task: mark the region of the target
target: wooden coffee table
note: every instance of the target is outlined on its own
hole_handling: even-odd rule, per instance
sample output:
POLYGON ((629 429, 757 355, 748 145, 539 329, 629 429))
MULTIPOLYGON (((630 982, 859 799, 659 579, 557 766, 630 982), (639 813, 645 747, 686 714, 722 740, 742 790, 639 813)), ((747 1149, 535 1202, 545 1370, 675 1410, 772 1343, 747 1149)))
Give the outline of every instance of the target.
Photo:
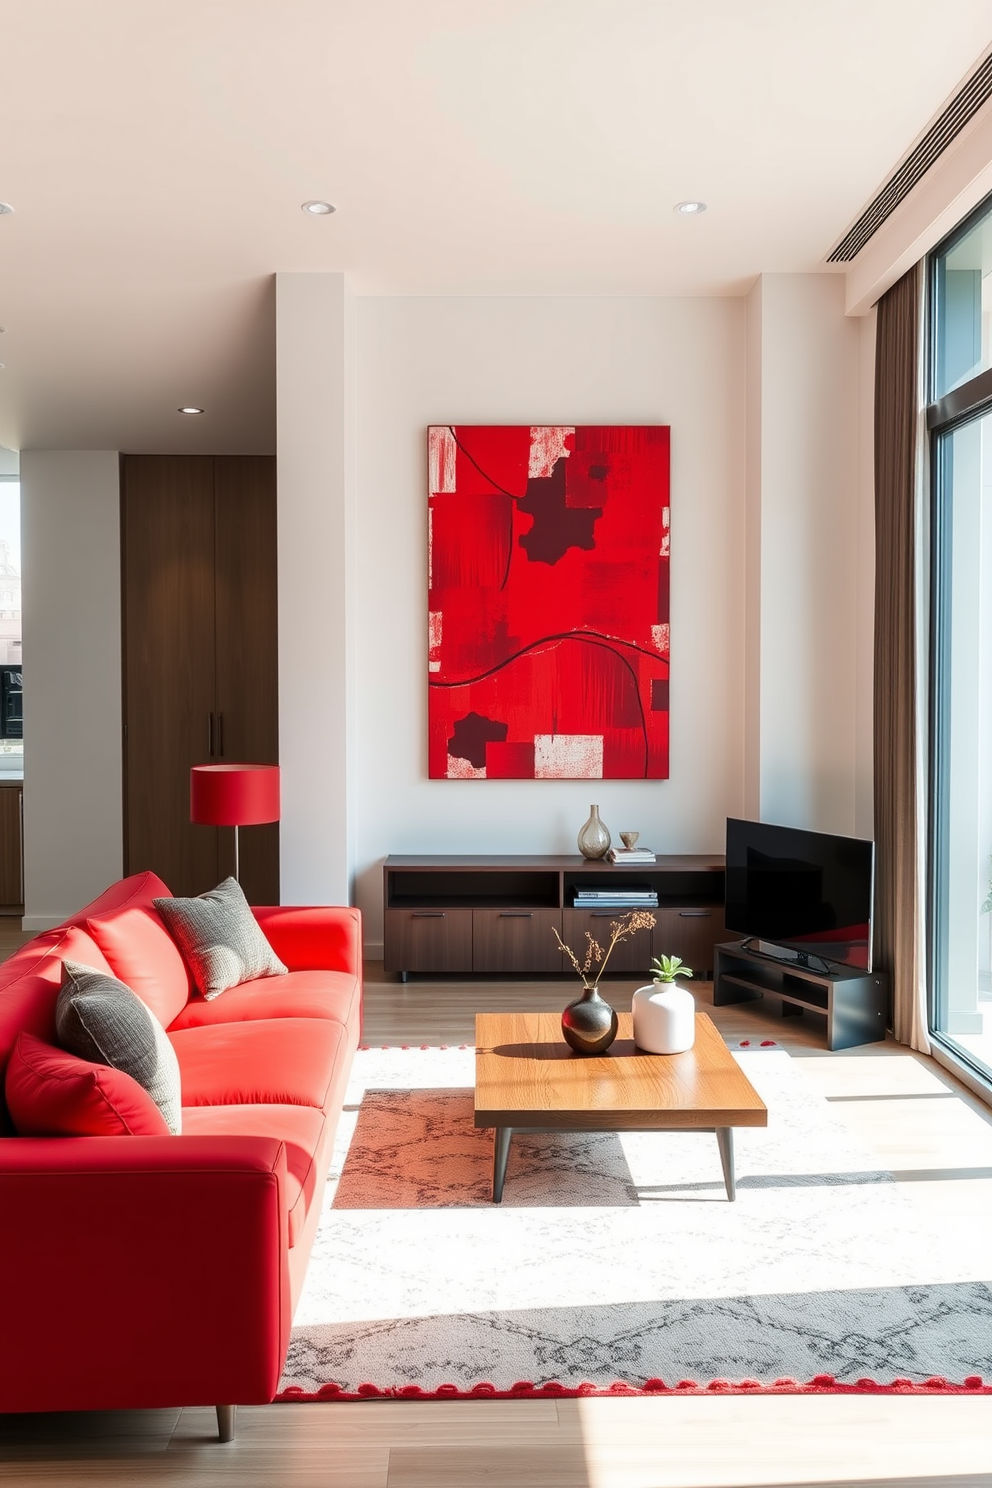
POLYGON ((633 1042, 631 1014, 619 1013, 619 1036, 603 1056, 578 1056, 563 1042, 559 1015, 540 1013, 480 1013, 476 1017, 475 1127, 494 1128, 493 1202, 501 1202, 511 1137, 514 1131, 714 1131, 717 1137, 728 1199, 735 1199, 733 1127, 767 1125, 767 1109, 728 1050, 710 1017, 697 1011, 695 1044, 691 1050, 673 1056, 641 1052, 633 1042))

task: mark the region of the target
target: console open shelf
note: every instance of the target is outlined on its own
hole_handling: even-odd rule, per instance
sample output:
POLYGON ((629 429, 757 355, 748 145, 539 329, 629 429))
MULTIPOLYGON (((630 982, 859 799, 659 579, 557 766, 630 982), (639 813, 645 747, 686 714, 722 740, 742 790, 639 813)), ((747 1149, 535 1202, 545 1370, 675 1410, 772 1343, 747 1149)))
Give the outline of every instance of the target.
POLYGON ((610 964, 610 973, 646 977, 652 955, 678 955, 702 977, 711 974, 714 946, 723 937, 724 861, 721 856, 685 855, 659 856, 654 863, 618 866, 573 856, 446 855, 391 855, 384 864, 384 967, 406 980, 409 973, 496 974, 509 975, 564 974, 566 969, 553 933, 555 929, 578 950, 588 929, 600 943, 608 936, 608 924, 626 912, 618 907, 575 906, 576 893, 581 889, 651 888, 659 895, 655 929, 642 931, 617 947, 610 964))

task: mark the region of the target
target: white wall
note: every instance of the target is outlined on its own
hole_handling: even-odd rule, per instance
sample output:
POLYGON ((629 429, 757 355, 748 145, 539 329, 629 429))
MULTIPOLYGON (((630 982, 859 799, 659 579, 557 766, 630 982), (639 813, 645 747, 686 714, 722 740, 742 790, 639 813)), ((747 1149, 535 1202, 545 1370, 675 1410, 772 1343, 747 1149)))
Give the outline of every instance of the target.
POLYGON ((748 676, 749 714, 749 812, 765 821, 849 834, 864 825, 863 732, 858 716, 866 701, 864 646, 871 648, 870 615, 866 631, 864 594, 863 449, 861 438, 863 351, 859 322, 844 315, 844 280, 836 275, 764 275, 752 291, 747 323, 751 347, 748 426, 748 676))
POLYGON ((354 303, 341 274, 278 274, 276 283, 279 672, 279 707, 282 802, 280 868, 283 903, 349 903, 356 828, 353 753, 355 706, 353 562, 354 447, 354 303))
POLYGON ((760 688, 762 628, 761 590, 762 570, 762 302, 763 282, 760 275, 746 298, 746 432, 745 496, 744 600, 741 618, 745 652, 744 725, 742 744, 744 785, 743 816, 756 820, 761 818, 761 693, 760 688))
POLYGON ((612 831, 635 827, 656 851, 723 851, 726 815, 742 810, 744 390, 744 304, 739 299, 358 299, 357 580, 352 614, 358 647, 357 900, 366 915, 369 945, 381 942, 381 859, 391 852, 570 852, 592 801, 612 831), (663 422, 672 425, 672 574, 671 779, 659 782, 455 782, 427 780, 426 426, 447 421, 484 423, 663 422))
POLYGON ((119 461, 113 451, 21 452, 23 649, 26 678, 24 812, 25 844, 25 930, 37 931, 59 922, 105 889, 122 871, 120 534, 119 461))

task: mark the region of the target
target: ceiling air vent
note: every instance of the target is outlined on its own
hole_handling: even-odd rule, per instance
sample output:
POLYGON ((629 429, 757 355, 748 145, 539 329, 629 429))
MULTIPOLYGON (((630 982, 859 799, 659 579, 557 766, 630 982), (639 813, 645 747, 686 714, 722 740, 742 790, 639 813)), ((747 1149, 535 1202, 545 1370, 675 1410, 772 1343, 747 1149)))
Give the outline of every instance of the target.
POLYGON ((890 179, 867 207, 829 257, 827 262, 851 262, 859 252, 992 94, 992 54, 990 54, 951 101, 890 179))

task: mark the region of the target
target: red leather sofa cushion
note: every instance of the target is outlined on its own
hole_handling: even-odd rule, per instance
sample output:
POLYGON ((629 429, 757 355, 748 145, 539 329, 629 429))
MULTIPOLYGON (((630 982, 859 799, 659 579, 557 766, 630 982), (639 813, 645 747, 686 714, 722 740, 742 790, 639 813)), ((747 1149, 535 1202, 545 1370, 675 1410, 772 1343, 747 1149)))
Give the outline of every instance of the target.
POLYGON ((293 971, 338 969, 360 978, 362 973, 362 924, 360 911, 350 907, 298 906, 255 906, 253 913, 267 939, 278 957, 293 971))
POLYGON ((221 997, 208 1001, 195 995, 169 1026, 169 1032, 221 1023, 284 1018, 325 1019, 346 1023, 359 1017, 361 997, 360 982, 349 972, 313 971, 291 971, 277 978, 259 978, 229 989, 221 997))
POLYGON ((163 1115, 146 1091, 132 1077, 110 1066, 89 1062, 43 1042, 29 1033, 21 1032, 16 1042, 6 1071, 5 1090, 8 1109, 16 1131, 20 1136, 165 1136, 169 1134, 163 1115))
MULTIPOLYGON (((68 959, 107 973, 116 974, 85 927, 87 918, 139 903, 149 904, 154 896, 170 895, 167 886, 153 872, 144 872, 116 882, 63 925, 40 934, 0 966, 0 1076, 4 1073, 16 1036, 23 1028, 54 1044, 55 1040, 54 1008, 60 982, 62 960, 68 959)), ((13 1132, 4 1101, 0 1100, 0 1136, 13 1132)))
POLYGON ((324 1109, 337 1063, 345 1055, 346 1035, 343 1025, 327 1020, 283 1018, 207 1026, 168 1033, 180 1065, 183 1106, 298 1105, 324 1109))
MULTIPOLYGON (((61 981, 63 959, 74 960, 110 975, 111 970, 92 938, 78 926, 65 926, 42 934, 0 966, 0 1088, 11 1052, 20 1032, 26 1030, 52 1045, 56 1045, 55 1008, 61 981)), ((0 1136, 14 1132, 4 1101, 0 1100, 0 1136)))
POLYGON ((134 991, 164 1027, 168 1027, 186 1005, 191 992, 191 983, 182 955, 157 912, 149 903, 137 902, 124 909, 88 917, 86 927, 106 958, 116 976, 134 991))

